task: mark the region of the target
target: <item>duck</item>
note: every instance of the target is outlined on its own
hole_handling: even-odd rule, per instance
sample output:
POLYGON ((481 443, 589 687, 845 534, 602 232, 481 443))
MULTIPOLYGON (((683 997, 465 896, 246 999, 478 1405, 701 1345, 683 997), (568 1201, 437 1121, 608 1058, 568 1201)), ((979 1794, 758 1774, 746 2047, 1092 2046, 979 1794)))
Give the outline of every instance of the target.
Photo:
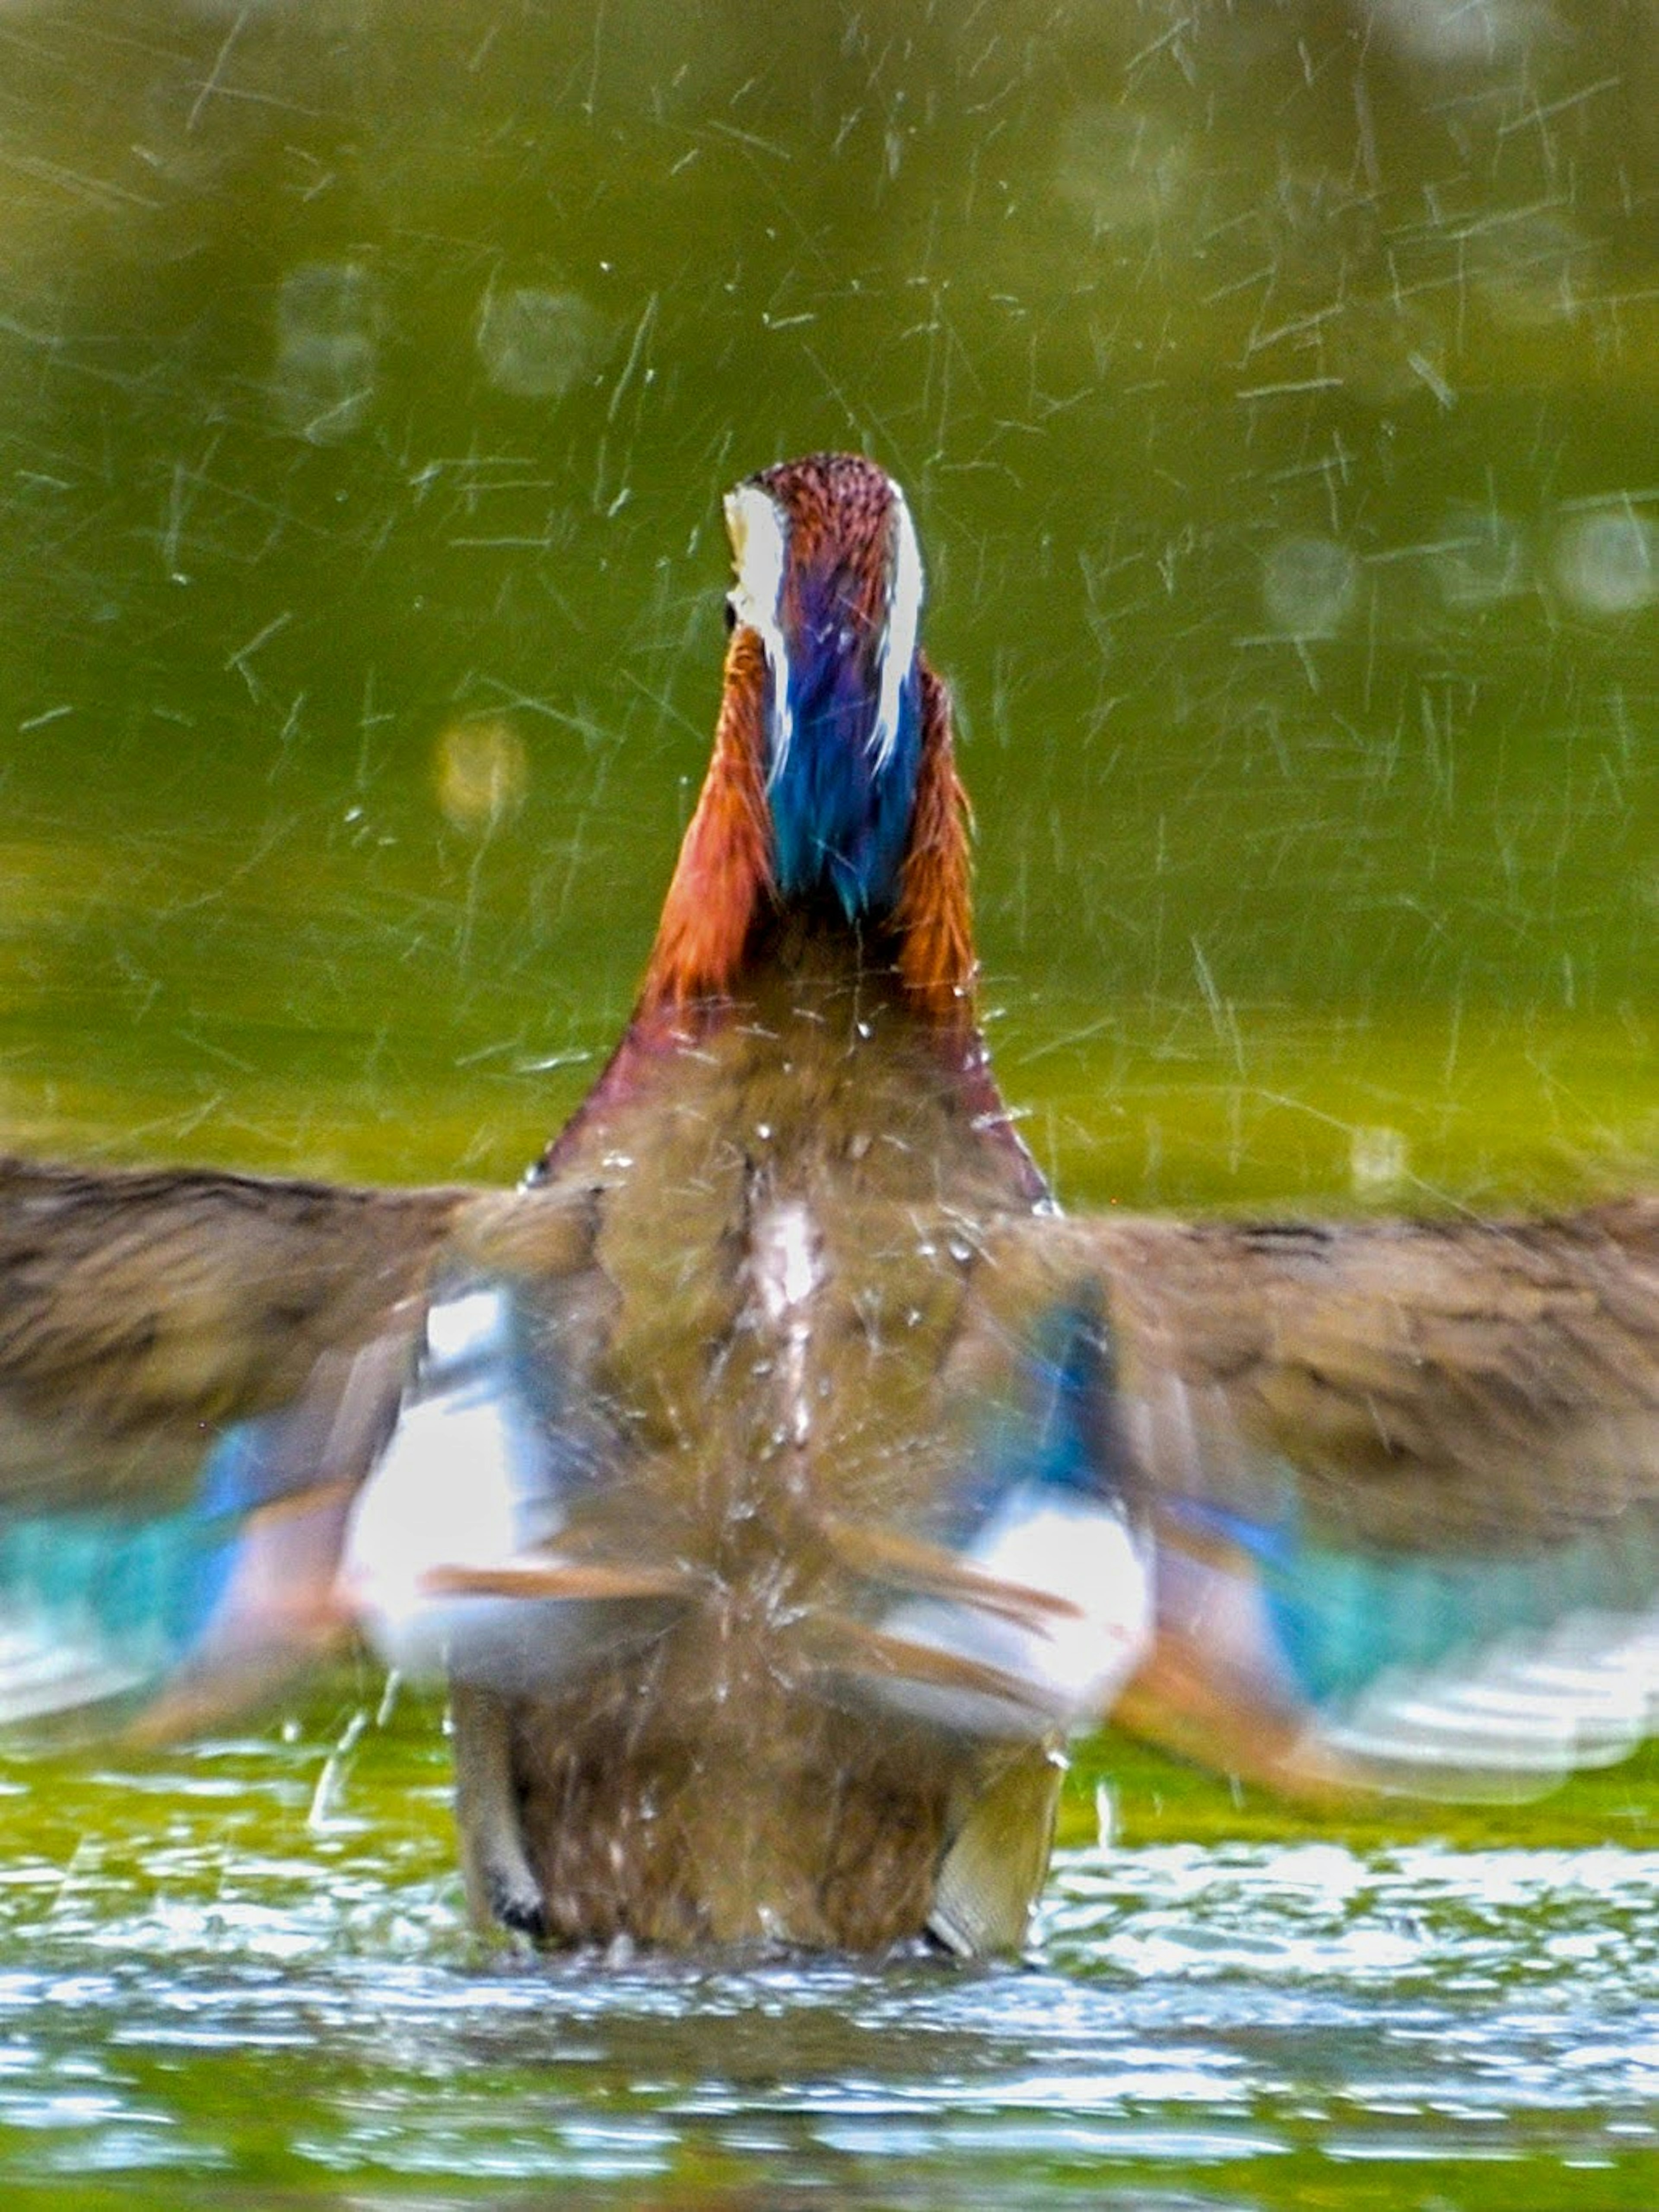
POLYGON ((372 1189, 213 1171, 0 1161, 0 1729, 111 1728, 143 1740, 204 1732, 356 1638, 449 1695, 460 1867, 474 1919, 545 1947, 771 1945, 879 1955, 918 1942, 969 1959, 1018 1950, 1046 1876, 1068 1741, 1105 1723, 1294 1797, 1540 1787, 1634 1750, 1659 1712, 1659 1194, 1642 1190, 1555 1216, 1244 1222, 1061 1212, 999 1091, 978 1019, 968 802, 955 761, 951 695, 922 651, 923 556, 902 489, 865 457, 823 453, 763 469, 726 498, 733 571, 714 744, 628 1026, 586 1097, 516 1189, 372 1189))

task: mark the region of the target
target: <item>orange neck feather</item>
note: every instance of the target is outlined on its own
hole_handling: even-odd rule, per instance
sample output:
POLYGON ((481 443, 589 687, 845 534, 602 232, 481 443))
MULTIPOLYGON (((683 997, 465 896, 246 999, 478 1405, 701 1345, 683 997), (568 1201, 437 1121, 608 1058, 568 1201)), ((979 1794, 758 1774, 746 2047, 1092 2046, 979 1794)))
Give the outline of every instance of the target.
MULTIPOLYGON (((764 779, 764 711, 769 678, 761 640, 747 628, 737 630, 727 653, 723 698, 711 763, 672 879, 635 1013, 636 1022, 677 1014, 700 1000, 728 997, 738 985, 753 930, 771 909, 774 893, 764 779)), ((911 832, 890 932, 896 941, 896 969, 906 994, 919 1013, 944 1030, 972 1030, 975 971, 969 890, 969 805, 954 763, 948 690, 923 659, 920 664, 922 739, 911 832)))
POLYGON ((727 993, 739 971, 751 928, 772 887, 764 781, 763 718, 769 678, 763 645, 754 630, 738 629, 727 652, 721 708, 712 758, 695 812, 685 834, 663 910, 635 1018, 727 993))
POLYGON ((920 659, 922 740, 912 826, 894 921, 899 939, 898 969, 905 988, 918 1007, 944 1027, 970 1029, 974 1021, 976 963, 973 939, 969 846, 970 805, 955 767, 948 689, 923 659, 920 659))

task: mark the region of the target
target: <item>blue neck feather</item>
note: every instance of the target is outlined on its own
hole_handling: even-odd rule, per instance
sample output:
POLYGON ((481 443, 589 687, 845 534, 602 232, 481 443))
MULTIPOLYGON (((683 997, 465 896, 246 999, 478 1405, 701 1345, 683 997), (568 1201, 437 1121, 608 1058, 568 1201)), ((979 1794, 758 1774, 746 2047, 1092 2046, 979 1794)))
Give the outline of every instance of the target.
POLYGON ((809 606, 799 635, 791 641, 787 680, 792 729, 785 757, 769 785, 776 884, 784 901, 795 905, 833 899, 850 923, 879 920, 896 906, 909 831, 921 756, 921 684, 914 665, 902 686, 896 731, 888 759, 878 764, 873 735, 878 711, 878 672, 874 655, 860 649, 834 611, 817 619, 809 606))

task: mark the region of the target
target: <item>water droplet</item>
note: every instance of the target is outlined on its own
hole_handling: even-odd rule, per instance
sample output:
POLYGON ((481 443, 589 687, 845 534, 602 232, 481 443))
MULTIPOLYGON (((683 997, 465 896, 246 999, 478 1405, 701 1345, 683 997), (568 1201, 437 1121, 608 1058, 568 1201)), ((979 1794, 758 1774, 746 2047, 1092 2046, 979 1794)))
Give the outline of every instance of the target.
POLYGON ((1111 1784, 1104 1780, 1096 1783, 1095 1806, 1097 1842, 1103 1851, 1113 1846, 1117 1832, 1117 1796, 1111 1784))
POLYGON ((1516 210, 1501 223, 1475 226, 1468 242, 1470 289, 1500 329, 1534 330, 1575 319, 1600 287, 1592 241, 1559 207, 1539 207, 1528 211, 1516 210))
POLYGON ((1461 503, 1449 509, 1441 524, 1440 540, 1431 556, 1434 578, 1443 602, 1449 607, 1474 608, 1491 605, 1522 592, 1527 581, 1525 549, 1521 530, 1510 519, 1494 509, 1461 503))
POLYGON ((1309 535, 1283 538, 1268 554, 1264 567, 1261 588, 1264 608, 1272 627, 1286 636, 1306 639, 1334 636, 1352 608, 1358 582, 1358 562, 1346 547, 1326 537, 1309 535))
POLYGON ((1449 67, 1469 64, 1490 64, 1517 48, 1531 33, 1535 20, 1531 7, 1508 0, 1371 0, 1376 28, 1386 40, 1412 58, 1449 67))
POLYGON ((488 290, 481 304, 476 333, 477 348, 489 382, 501 391, 521 398, 558 398, 596 369, 609 349, 610 331, 603 317, 581 295, 573 290, 521 286, 488 290))
POLYGON ((378 364, 380 318, 374 289, 368 271, 355 262, 303 264, 291 271, 280 288, 276 305, 276 349, 270 386, 272 407, 283 428, 314 444, 339 443, 360 426, 373 399, 378 364))
POLYGON ((1626 504, 1610 504, 1577 514, 1565 522, 1556 538, 1553 557, 1553 575, 1562 592, 1576 607, 1590 615, 1613 616, 1634 613, 1659 598, 1659 529, 1626 504))
POLYGON ((1408 1174, 1408 1146, 1403 1132, 1384 1126, 1359 1126, 1352 1130, 1350 1149, 1350 1171, 1352 1188, 1358 1194, 1380 1194, 1400 1188, 1408 1174))
POLYGON ((441 734, 434 749, 434 783, 438 803, 447 819, 457 828, 481 833, 490 830, 521 804, 529 778, 524 742, 509 722, 500 718, 453 724, 441 734))
POLYGON ((1151 227, 1173 212, 1186 192, 1194 163, 1193 142, 1175 123, 1152 108, 1127 107, 1115 101, 1085 104, 1063 120, 1053 179, 1058 197, 1084 216, 1096 233, 1151 227))

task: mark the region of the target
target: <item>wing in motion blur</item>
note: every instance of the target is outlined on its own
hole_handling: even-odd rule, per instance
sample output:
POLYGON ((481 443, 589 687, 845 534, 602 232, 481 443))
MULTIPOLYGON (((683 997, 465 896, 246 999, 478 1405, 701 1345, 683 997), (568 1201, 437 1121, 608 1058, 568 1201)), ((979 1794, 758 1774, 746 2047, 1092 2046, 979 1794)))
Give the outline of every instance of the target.
POLYGON ((1255 1227, 1115 1219, 1030 1224, 1011 1233, 1094 1263, 1109 1285, 1128 1431, 1155 1504, 1158 1629, 1152 1652, 1118 1709, 1123 1722, 1211 1764, 1304 1791, 1359 1782, 1437 1794, 1546 1786, 1575 1766, 1620 1758, 1652 1729, 1659 1706, 1659 1200, 1637 1198, 1554 1219, 1255 1227))

